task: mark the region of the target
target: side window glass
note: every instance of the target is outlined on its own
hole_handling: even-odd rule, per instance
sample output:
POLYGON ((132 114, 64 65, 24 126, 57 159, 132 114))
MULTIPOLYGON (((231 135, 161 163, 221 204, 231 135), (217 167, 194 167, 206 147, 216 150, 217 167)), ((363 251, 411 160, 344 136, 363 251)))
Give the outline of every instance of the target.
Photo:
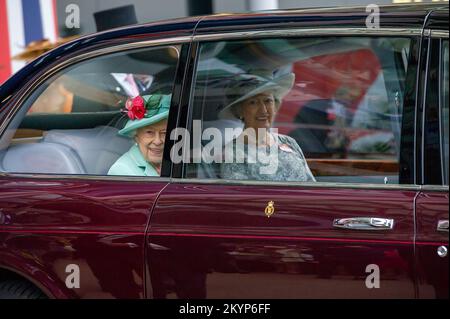
POLYGON ((66 174, 156 176, 160 175, 165 135, 173 85, 180 48, 176 46, 170 46, 126 51, 93 58, 69 67, 47 80, 24 102, 0 140, 0 170, 11 173, 66 174))
POLYGON ((400 146, 403 100, 410 44, 409 38, 324 37, 320 38, 286 39, 272 39, 207 43, 201 45, 193 98, 193 117, 203 133, 201 145, 202 160, 198 161, 196 146, 192 147, 191 160, 184 175, 191 178, 213 178, 251 180, 363 183, 398 183, 400 146), (243 134, 249 129, 256 131, 254 140, 243 134), (268 133, 261 135, 257 133, 257 129, 266 129, 268 133), (242 138, 243 146, 237 143, 242 138), (264 166, 270 171, 264 173, 264 166))
POLYGON ((442 54, 441 77, 441 131, 442 139, 441 137, 442 145, 442 166, 444 184, 447 185, 449 184, 449 40, 443 42, 442 54))

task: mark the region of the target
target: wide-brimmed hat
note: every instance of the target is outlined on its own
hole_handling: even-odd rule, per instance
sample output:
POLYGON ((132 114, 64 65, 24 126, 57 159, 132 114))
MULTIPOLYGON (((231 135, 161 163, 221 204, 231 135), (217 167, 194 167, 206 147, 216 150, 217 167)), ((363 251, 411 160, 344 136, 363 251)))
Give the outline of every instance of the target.
POLYGON ((143 127, 157 123, 167 118, 168 118, 169 111, 171 100, 171 95, 153 94, 154 95, 139 96, 127 100, 124 111, 122 112, 126 113, 129 119, 124 128, 119 131, 119 134, 125 136, 133 137, 137 129, 143 127))
POLYGON ((249 98, 265 92, 269 92, 273 94, 275 99, 279 102, 290 90, 294 84, 295 76, 292 72, 278 77, 264 75, 250 74, 247 73, 238 75, 230 84, 226 90, 227 105, 219 112, 219 118, 224 119, 236 119, 236 116, 233 114, 232 107, 249 98))

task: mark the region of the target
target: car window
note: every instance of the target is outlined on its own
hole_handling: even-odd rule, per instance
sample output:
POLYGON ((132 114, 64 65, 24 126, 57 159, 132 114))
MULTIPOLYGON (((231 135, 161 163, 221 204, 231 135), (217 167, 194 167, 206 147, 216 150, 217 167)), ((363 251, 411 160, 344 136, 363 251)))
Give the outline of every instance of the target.
MULTIPOLYGON (((203 133, 201 145, 192 145, 191 159, 185 170, 185 177, 253 180, 347 182, 352 183, 398 183, 403 100, 411 39, 390 37, 322 37, 211 42, 201 44, 192 101, 193 111, 193 128, 199 127, 203 133), (271 174, 261 174, 261 165, 250 163, 254 157, 250 152, 251 142, 244 140, 244 148, 235 146, 241 131, 265 125, 269 126, 266 147, 277 145, 274 149, 278 154, 273 158, 278 160, 277 169, 271 174), (241 152, 245 163, 237 165, 227 163, 227 144, 236 153, 241 152), (252 111, 245 103, 264 105, 260 93, 271 95, 274 113, 266 106, 255 106, 252 111), (233 130, 236 134, 226 134, 226 129, 233 130), (222 151, 218 151, 215 144, 222 146, 222 151)), ((257 162, 262 148, 258 147, 255 153, 257 162)))
POLYGON ((179 46, 170 46, 126 51, 97 57, 72 65, 46 81, 24 102, 0 140, 0 170, 5 172, 20 173, 118 175, 145 175, 154 176, 160 172, 160 167, 150 165, 149 156, 155 160, 161 156, 166 128, 159 125, 156 131, 142 133, 142 143, 150 143, 150 135, 157 135, 158 145, 152 154, 146 154, 143 147, 136 151, 138 132, 142 132, 147 125, 163 122, 167 117, 179 53, 179 46), (121 158, 133 150, 135 159, 121 165, 111 173, 111 168, 121 158), (147 116, 157 116, 160 122, 153 123, 147 116), (152 109, 148 111, 150 104, 152 109))
POLYGON ((441 73, 441 127, 442 131, 441 133, 443 137, 441 140, 442 142, 442 151, 443 159, 442 157, 443 168, 444 184, 448 186, 449 180, 449 40, 443 42, 442 54, 443 60, 442 58, 441 73))

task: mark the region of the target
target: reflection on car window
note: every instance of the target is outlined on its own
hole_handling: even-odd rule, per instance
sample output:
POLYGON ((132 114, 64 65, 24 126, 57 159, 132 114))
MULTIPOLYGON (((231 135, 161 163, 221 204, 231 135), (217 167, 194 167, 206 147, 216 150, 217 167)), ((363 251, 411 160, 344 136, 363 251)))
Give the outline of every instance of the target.
MULTIPOLYGON (((325 37, 301 39, 274 39, 205 43, 201 45, 193 98, 194 120, 201 121, 202 131, 208 133, 202 136, 202 156, 210 154, 214 143, 222 145, 223 151, 213 161, 191 162, 187 167, 185 175, 192 178, 211 178, 236 179, 225 158, 225 146, 235 143, 247 128, 265 126, 270 132, 267 145, 277 144, 277 157, 281 170, 272 175, 263 175, 248 163, 252 158, 246 148, 250 144, 244 140, 243 161, 247 164, 242 174, 243 166, 235 165, 237 179, 258 180, 284 180, 398 184, 400 143, 405 76, 407 71, 410 40, 406 38, 325 37), (274 100, 272 109, 260 101, 261 97, 248 92, 267 94, 274 100), (238 81, 243 89, 230 99, 229 89, 238 81), (263 89, 251 88, 252 78, 263 77, 260 83, 263 89), (210 128, 218 129, 220 138, 209 138, 210 128), (277 79, 292 76, 292 83, 278 83, 277 79), (280 160, 287 154, 302 154, 288 161, 280 160), (244 106, 249 102, 248 98, 255 99, 253 108, 244 106), (234 135, 225 133, 226 129, 233 129, 234 135), (264 80, 268 89, 264 91, 264 80), (283 92, 283 86, 290 86, 283 92), (260 126, 250 122, 260 122, 260 126)), ((257 148, 257 157, 261 148, 257 148)))
POLYGON ((133 50, 97 57, 70 67, 45 82, 29 97, 7 129, 0 142, 0 171, 18 173, 70 174, 110 175, 127 175, 156 176, 160 175, 165 132, 179 50, 178 46, 133 50), (154 104, 156 100, 165 106, 157 105, 158 113, 148 112, 147 107, 154 104), (122 163, 119 169, 111 170, 112 166, 118 162, 122 163), (128 162, 119 159, 128 157, 135 159, 128 162), (147 138, 152 133, 158 134, 156 138, 147 138), (142 147, 143 143, 147 143, 148 152, 142 147), (142 99, 146 103, 139 103, 142 99))

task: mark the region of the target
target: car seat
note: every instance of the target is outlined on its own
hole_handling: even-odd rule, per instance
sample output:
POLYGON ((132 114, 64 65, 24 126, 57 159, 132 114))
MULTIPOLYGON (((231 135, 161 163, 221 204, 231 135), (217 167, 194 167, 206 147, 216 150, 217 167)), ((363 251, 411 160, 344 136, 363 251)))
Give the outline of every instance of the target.
POLYGON ((133 143, 130 138, 119 136, 117 128, 106 126, 100 126, 95 128, 89 129, 53 130, 47 131, 41 141, 37 143, 30 143, 14 145, 8 148, 3 157, 0 164, 2 171, 20 173, 74 174, 106 175, 109 169, 116 160, 122 155, 129 150, 133 143))
POLYGON ((69 147, 63 145, 52 143, 35 143, 31 144, 24 144, 14 145, 9 148, 5 154, 2 161, 2 170, 5 171, 15 173, 33 173, 56 174, 84 174, 86 173, 80 159, 74 151, 69 147))
POLYGON ((92 129, 72 130, 54 130, 48 131, 44 138, 44 143, 52 143, 69 147, 73 150, 80 159, 85 170, 86 174, 99 175, 106 175, 109 169, 118 158, 129 150, 134 142, 129 138, 118 135, 118 129, 110 126, 100 126, 92 129))

